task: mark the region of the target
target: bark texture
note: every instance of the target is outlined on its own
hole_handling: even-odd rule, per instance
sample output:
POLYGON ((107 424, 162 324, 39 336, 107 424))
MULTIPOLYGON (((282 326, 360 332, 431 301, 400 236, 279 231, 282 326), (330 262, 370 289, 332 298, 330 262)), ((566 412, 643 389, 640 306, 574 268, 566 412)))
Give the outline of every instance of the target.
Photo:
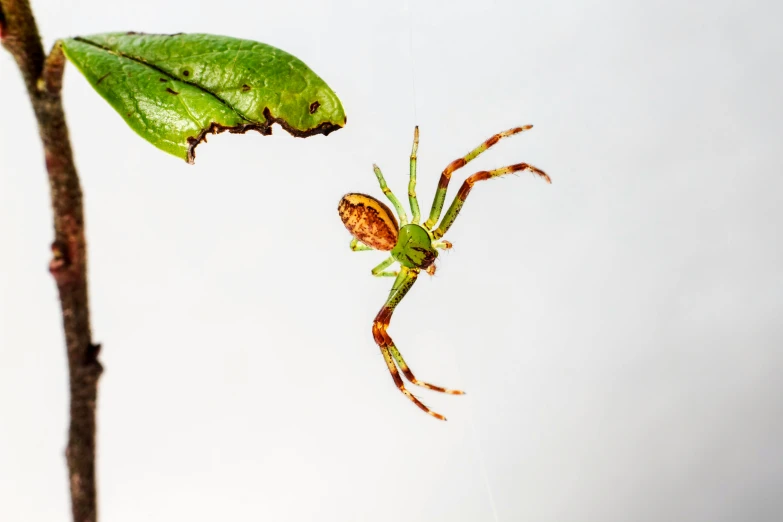
POLYGON ((81 186, 74 163, 60 94, 65 59, 57 44, 48 57, 44 52, 30 5, 28 0, 0 0, 0 42, 14 57, 23 77, 39 127, 49 181, 54 222, 53 256, 49 268, 59 291, 69 368, 70 406, 70 427, 66 453, 74 522, 93 522, 97 521, 95 462, 96 423, 95 416, 98 380, 102 371, 98 358, 100 346, 92 343, 90 329, 86 270, 87 264, 81 186))

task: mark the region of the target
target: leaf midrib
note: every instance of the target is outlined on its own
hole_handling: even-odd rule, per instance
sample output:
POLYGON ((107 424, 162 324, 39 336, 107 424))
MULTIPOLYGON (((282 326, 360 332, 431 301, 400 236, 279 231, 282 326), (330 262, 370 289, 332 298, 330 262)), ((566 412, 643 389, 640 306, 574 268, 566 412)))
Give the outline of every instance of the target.
POLYGON ((220 103, 231 110, 242 119, 249 123, 259 123, 247 117, 227 101, 215 93, 197 83, 179 78, 175 76, 156 65, 148 62, 139 57, 126 54, 120 51, 106 47, 83 37, 74 37, 73 40, 93 46, 107 52, 136 62, 155 70, 171 79, 194 87, 211 96, 220 103))

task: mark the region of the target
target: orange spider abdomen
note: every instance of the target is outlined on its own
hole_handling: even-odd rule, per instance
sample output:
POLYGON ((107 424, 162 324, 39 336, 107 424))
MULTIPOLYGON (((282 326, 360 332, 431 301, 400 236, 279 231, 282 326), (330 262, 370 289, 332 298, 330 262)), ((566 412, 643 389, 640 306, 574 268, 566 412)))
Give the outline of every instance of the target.
POLYGON ((378 250, 391 251, 397 243, 399 227, 396 219, 389 207, 380 201, 368 195, 353 193, 344 196, 340 201, 338 209, 341 219, 348 231, 357 239, 366 245, 378 250))

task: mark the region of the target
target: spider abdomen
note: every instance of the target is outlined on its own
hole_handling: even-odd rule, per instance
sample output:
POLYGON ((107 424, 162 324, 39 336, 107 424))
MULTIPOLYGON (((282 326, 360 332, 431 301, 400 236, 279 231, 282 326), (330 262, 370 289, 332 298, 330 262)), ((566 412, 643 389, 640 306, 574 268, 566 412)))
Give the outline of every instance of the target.
POLYGON ((391 251, 397 243, 399 226, 391 210, 382 202, 370 196, 356 193, 351 193, 344 196, 340 201, 338 208, 341 220, 351 235, 366 245, 378 250, 391 251))

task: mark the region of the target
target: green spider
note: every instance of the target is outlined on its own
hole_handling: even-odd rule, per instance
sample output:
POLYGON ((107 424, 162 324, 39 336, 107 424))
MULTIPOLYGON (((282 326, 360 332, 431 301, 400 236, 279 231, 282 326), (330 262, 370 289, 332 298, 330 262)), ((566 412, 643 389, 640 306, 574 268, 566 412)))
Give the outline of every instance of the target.
POLYGON ((377 165, 372 165, 382 190, 395 208, 400 221, 399 225, 388 206, 369 195, 354 193, 346 194, 339 203, 338 211, 345 226, 353 237, 349 245, 353 251, 377 250, 390 252, 390 256, 372 269, 372 275, 380 277, 396 277, 388 298, 374 320, 372 334, 381 351, 393 379, 400 391, 426 413, 440 420, 446 420, 444 416, 431 410, 407 390, 398 372, 398 368, 411 384, 449 394, 460 395, 465 392, 441 387, 418 380, 413 374, 387 332, 393 311, 415 283, 421 270, 434 275, 438 249, 451 249, 452 243, 441 239, 453 224, 474 184, 478 182, 518 171, 527 170, 551 183, 549 176, 539 169, 525 162, 489 171, 479 171, 466 179, 439 225, 435 227, 442 211, 452 172, 464 166, 503 138, 531 129, 531 124, 494 135, 463 157, 451 162, 442 173, 428 219, 420 225, 420 211, 415 191, 417 154, 419 138, 418 126, 415 128, 413 145, 410 160, 410 175, 408 194, 412 215, 410 223, 400 202, 388 187, 381 171, 377 165), (398 271, 385 270, 395 262, 401 264, 398 271))

